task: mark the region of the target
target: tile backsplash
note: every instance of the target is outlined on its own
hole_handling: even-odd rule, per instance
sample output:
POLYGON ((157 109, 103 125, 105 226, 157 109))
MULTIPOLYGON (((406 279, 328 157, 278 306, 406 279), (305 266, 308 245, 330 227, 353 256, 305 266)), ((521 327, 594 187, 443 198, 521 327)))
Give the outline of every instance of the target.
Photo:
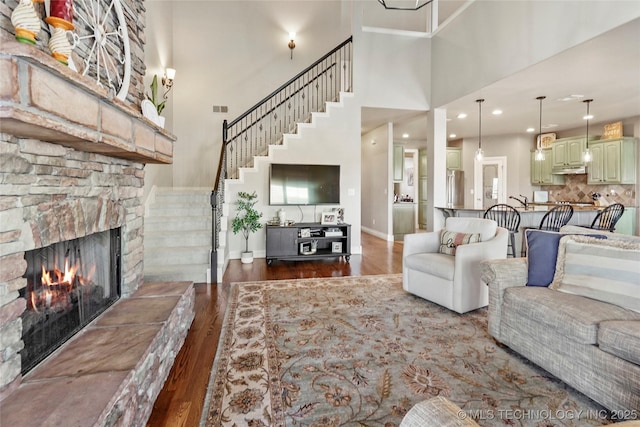
POLYGON ((637 206, 636 197, 636 186, 632 184, 618 185, 614 184, 608 185, 589 185, 587 182, 587 174, 580 174, 576 175, 566 175, 565 186, 542 186, 541 189, 549 192, 549 202, 563 201, 580 202, 593 202, 592 194, 599 193, 609 204, 616 203, 621 203, 626 206, 637 206))

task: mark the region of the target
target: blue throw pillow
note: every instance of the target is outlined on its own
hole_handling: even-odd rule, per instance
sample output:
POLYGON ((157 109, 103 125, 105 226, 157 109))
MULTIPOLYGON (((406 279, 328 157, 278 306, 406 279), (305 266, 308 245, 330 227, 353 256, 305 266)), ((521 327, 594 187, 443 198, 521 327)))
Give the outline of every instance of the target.
MULTIPOLYGON (((529 229, 524 232, 527 246, 528 266, 528 275, 527 286, 531 286, 546 287, 550 285, 554 277, 560 239, 564 236, 569 235, 563 233, 533 229, 529 229)), ((606 236, 599 234, 587 234, 588 236, 606 239, 606 236)))

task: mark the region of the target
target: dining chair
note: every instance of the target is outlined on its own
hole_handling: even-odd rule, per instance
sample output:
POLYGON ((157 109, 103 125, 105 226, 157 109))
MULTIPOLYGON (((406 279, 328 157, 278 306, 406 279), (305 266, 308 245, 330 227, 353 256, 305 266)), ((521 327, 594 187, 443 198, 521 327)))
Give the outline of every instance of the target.
POLYGON ((488 208, 485 212, 483 217, 486 219, 490 219, 496 221, 498 226, 505 228, 509 231, 509 247, 511 247, 511 253, 512 257, 516 258, 515 239, 515 234, 518 233, 521 219, 518 210, 511 206, 506 204, 497 204, 488 208))
POLYGON ((619 203, 616 203, 608 206, 597 214, 589 228, 599 230, 607 230, 611 232, 615 232, 615 226, 616 224, 623 214, 625 209, 623 205, 619 203))
MULTIPOLYGON (((574 210, 572 206, 567 204, 563 204, 554 207, 544 215, 537 229, 542 230, 559 232, 560 228, 567 224, 573 215, 574 210)), ((535 227, 527 227, 523 229, 523 235, 521 251, 522 257, 526 256, 526 229, 533 228, 535 227)))
POLYGON ((574 210, 572 206, 567 204, 559 205, 555 207, 550 210, 544 215, 538 228, 538 229, 542 230, 553 231, 559 231, 561 227, 567 224, 571 218, 573 214, 574 210))

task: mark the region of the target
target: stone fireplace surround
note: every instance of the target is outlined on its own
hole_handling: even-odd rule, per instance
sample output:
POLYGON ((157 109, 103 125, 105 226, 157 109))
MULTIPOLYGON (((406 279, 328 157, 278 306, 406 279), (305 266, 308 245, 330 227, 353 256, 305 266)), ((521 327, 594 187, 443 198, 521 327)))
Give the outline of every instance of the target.
MULTIPOLYGON (((145 163, 171 163, 175 137, 151 123, 131 106, 114 98, 92 81, 76 74, 37 49, 3 38, 0 44, 0 151, 0 336, 0 424, 17 425, 7 416, 12 410, 35 414, 21 396, 29 396, 34 403, 47 401, 44 391, 51 396, 51 388, 34 386, 57 381, 63 386, 56 392, 68 398, 104 388, 110 395, 91 399, 106 407, 85 408, 93 415, 78 413, 79 408, 63 408, 63 413, 73 414, 94 425, 137 425, 148 416, 193 318, 193 285, 189 282, 143 284, 144 167, 145 163), (20 376, 21 324, 20 317, 27 304, 17 291, 26 286, 24 255, 26 251, 122 226, 122 299, 25 377, 20 376), (46 365, 60 365, 69 358, 81 359, 85 362, 52 374, 46 365), (138 359, 114 361, 113 355, 132 355, 138 359)), ((30 417, 38 425, 65 423, 53 413, 48 421, 40 417, 30 417)))

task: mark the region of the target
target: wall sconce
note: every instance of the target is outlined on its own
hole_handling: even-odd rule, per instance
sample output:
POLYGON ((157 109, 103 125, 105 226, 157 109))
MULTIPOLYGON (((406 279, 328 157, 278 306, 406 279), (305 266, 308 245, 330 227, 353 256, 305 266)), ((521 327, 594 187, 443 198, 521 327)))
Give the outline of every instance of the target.
POLYGON ((172 89, 174 78, 175 78, 176 70, 172 68, 167 68, 163 77, 162 78, 162 83, 163 87, 165 87, 164 99, 166 100, 168 97, 168 92, 172 89))
POLYGON ((293 49, 296 47, 295 42, 296 33, 295 32, 290 32, 289 35, 290 42, 289 40, 288 46, 291 52, 291 61, 292 59, 293 53, 293 49))

